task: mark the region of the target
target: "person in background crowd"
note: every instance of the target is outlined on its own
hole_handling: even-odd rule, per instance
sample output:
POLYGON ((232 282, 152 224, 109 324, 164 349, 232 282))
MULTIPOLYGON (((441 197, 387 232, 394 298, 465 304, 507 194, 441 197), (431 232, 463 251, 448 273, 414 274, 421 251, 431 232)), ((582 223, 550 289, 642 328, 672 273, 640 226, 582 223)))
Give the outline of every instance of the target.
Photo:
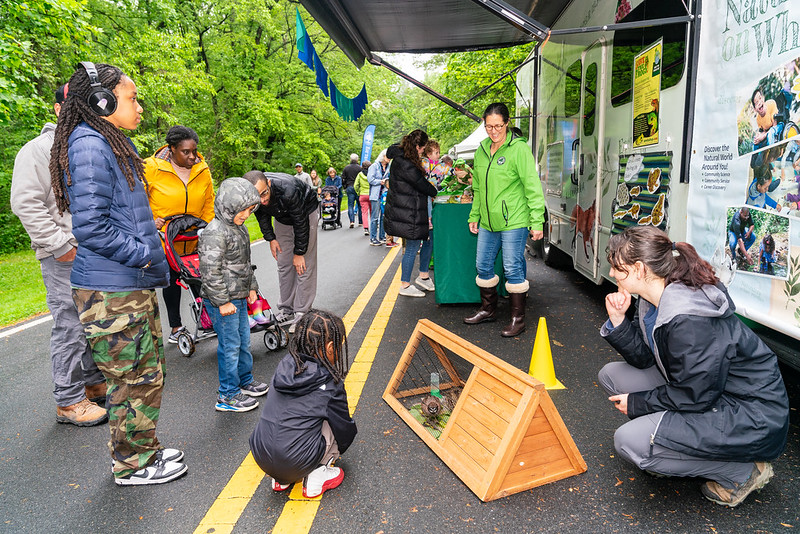
POLYGON ((359 163, 359 158, 357 154, 350 154, 350 163, 342 170, 342 186, 348 198, 348 216, 350 223, 350 228, 354 228, 355 217, 354 210, 357 200, 357 196, 355 192, 354 186, 357 175, 363 169, 359 163))
POLYGON ((380 206, 382 193, 385 189, 389 176, 389 165, 390 161, 386 156, 386 150, 382 150, 375 163, 370 166, 367 172, 367 180, 370 186, 369 193, 369 198, 371 210, 370 225, 369 235, 371 245, 379 245, 386 242, 384 232, 383 211, 380 206))
POLYGON ((311 169, 310 174, 312 188, 314 188, 319 196, 322 186, 322 180, 318 173, 316 169, 311 169))
POLYGON ((652 226, 634 226, 610 238, 608 245, 609 274, 618 282, 618 290, 605 298, 609 318, 600 333, 626 360, 605 364, 597 378, 616 408, 631 419, 615 431, 614 445, 620 456, 643 470, 659 476, 701 477, 710 479, 701 486, 703 496, 716 503, 733 508, 769 482, 774 470, 769 462, 780 455, 786 444, 789 425, 789 401, 775 355, 735 314, 734 303, 710 266, 689 243, 671 241, 665 232, 652 226), (639 296, 633 321, 625 315, 632 304, 631 293, 639 296))
MULTIPOLYGON (((509 131, 509 110, 503 102, 488 105, 483 115, 484 125, 489 137, 481 142, 475 154, 473 187, 474 199, 468 220, 470 232, 478 235, 476 262, 477 273, 476 282, 480 289, 481 307, 475 314, 464 319, 466 324, 476 324, 495 320, 499 277, 493 272, 497 254, 502 248, 503 268, 511 303, 511 323, 500 332, 503 337, 515 337, 524 331, 526 299, 529 283, 526 277, 525 247, 528 235, 534 240, 543 239, 544 196, 531 151, 524 139, 511 135, 509 131)), ((458 179, 466 178, 466 170, 455 170, 458 179)))
MULTIPOLYGON (((53 388, 56 405, 56 420, 60 423, 69 423, 79 426, 94 426, 107 420, 107 411, 96 403, 105 404, 106 390, 105 378, 94 361, 73 301, 69 279, 78 244, 72 233, 70 212, 59 213, 52 190, 49 166, 56 124, 48 122, 44 126, 39 136, 25 144, 16 156, 11 185, 11 209, 19 218, 31 240, 31 246, 39 260, 46 293, 46 301, 53 318, 50 340, 53 388)), ((54 111, 57 118, 67 95, 67 86, 63 85, 55 91, 54 111)))
POLYGON ((82 62, 69 81, 69 95, 62 108, 55 134, 50 167, 53 192, 59 213, 72 212, 73 231, 78 247, 70 278, 73 298, 95 361, 106 378, 110 437, 109 446, 114 464, 112 470, 116 485, 142 485, 168 483, 187 472, 183 451, 162 447, 156 435, 164 383, 165 363, 157 294, 154 288, 167 286, 169 271, 165 254, 151 212, 144 183, 143 164, 132 142, 120 130, 135 130, 142 119, 136 84, 119 69, 111 65, 82 62))
POLYGON ((276 318, 280 324, 290 324, 289 332, 294 333, 297 321, 312 307, 317 287, 317 235, 319 216, 319 205, 316 192, 304 182, 284 173, 269 173, 253 170, 242 176, 256 187, 260 195, 260 206, 255 213, 264 239, 269 242, 271 253, 277 262, 280 297, 276 318))
POLYGON ((428 198, 436 196, 437 190, 427 179, 422 167, 421 155, 429 136, 422 130, 415 130, 403 137, 399 145, 393 145, 387 149, 387 157, 392 159, 391 172, 391 185, 388 191, 385 212, 385 221, 386 231, 393 236, 405 238, 405 250, 401 265, 401 280, 400 295, 411 297, 424 297, 425 293, 410 282, 415 260, 419 251, 419 275, 414 283, 427 291, 434 291, 435 287, 429 275, 429 268, 432 252, 432 246, 429 238, 428 198))
MULTIPOLYGON (((370 185, 367 179, 366 173, 367 173, 370 165, 370 161, 365 161, 362 165, 362 171, 358 174, 354 188, 359 198, 359 202, 360 212, 365 215, 368 213, 372 214, 370 207, 370 185)), ((369 225, 371 217, 362 216, 362 221, 365 235, 369 237, 370 233, 369 225)))
POLYGON ((303 165, 298 162, 295 166, 296 173, 295 178, 299 179, 308 185, 313 188, 313 183, 311 178, 309 174, 303 171, 303 165))
MULTIPOLYGON (((157 229, 162 230, 168 217, 179 215, 189 215, 197 217, 208 223, 213 219, 215 194, 209 167, 197 148, 200 139, 193 129, 183 126, 172 126, 166 136, 166 144, 158 149, 154 155, 144 160, 145 175, 149 201, 157 229)), ((163 289, 162 293, 167 312, 171 332, 168 338, 168 343, 177 343, 179 334, 184 330, 180 313, 181 288, 177 283, 181 273, 170 269, 170 285, 163 289)), ((174 250, 181 255, 194 252, 185 243, 177 242, 174 250)), ((191 247, 196 246, 196 242, 190 242, 191 247)))

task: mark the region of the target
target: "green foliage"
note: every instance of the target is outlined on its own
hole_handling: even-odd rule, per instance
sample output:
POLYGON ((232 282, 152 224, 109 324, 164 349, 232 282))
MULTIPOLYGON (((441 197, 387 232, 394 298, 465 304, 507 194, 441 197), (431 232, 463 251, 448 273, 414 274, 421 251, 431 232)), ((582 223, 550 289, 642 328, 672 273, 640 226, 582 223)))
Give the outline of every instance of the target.
POLYGON ((8 325, 30 316, 48 311, 45 300, 45 290, 38 261, 32 250, 0 256, 0 300, 3 304, 0 308, 0 327, 8 325))

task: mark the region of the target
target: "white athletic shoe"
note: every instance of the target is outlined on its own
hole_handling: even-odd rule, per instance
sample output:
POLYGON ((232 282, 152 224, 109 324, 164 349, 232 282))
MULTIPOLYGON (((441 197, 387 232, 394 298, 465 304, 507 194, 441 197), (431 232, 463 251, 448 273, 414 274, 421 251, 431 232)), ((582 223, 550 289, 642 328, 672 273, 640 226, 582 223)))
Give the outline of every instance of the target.
POLYGON ((424 297, 425 293, 412 284, 407 287, 399 289, 399 294, 404 296, 411 297, 424 297))
POLYGON ((340 468, 331 466, 332 460, 326 465, 321 465, 304 478, 303 483, 303 496, 307 498, 312 498, 320 496, 324 491, 338 487, 344 479, 344 471, 340 468))
POLYGON ((415 280, 415 284, 425 290, 431 292, 435 290, 435 286, 432 279, 428 278, 424 279, 418 276, 415 280))

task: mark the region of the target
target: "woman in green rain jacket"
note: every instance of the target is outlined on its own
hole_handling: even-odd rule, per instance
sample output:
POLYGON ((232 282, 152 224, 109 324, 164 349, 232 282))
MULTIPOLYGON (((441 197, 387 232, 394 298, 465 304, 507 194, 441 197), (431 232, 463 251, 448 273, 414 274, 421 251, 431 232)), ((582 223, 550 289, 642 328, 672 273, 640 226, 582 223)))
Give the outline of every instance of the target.
POLYGON ((531 151, 524 139, 514 136, 509 129, 509 111, 504 103, 495 103, 488 106, 482 117, 489 137, 481 143, 475 154, 473 181, 473 204, 468 220, 471 233, 478 233, 476 265, 477 271, 476 282, 480 289, 481 307, 475 314, 463 320, 469 325, 495 320, 498 277, 494 272, 494 265, 499 249, 503 249, 503 267, 511 303, 512 321, 500 334, 505 337, 517 337, 525 328, 524 322, 526 297, 529 286, 526 276, 525 247, 529 233, 534 240, 541 239, 544 217, 544 196, 531 151))

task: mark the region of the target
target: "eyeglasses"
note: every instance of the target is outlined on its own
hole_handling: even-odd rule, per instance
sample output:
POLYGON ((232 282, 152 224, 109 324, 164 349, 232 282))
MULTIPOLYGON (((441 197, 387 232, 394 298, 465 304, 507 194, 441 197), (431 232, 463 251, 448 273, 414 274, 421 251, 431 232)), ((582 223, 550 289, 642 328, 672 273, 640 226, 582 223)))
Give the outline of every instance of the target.
POLYGON ((503 124, 495 125, 490 125, 486 124, 484 128, 488 131, 500 131, 506 127, 507 123, 501 123, 503 124))

